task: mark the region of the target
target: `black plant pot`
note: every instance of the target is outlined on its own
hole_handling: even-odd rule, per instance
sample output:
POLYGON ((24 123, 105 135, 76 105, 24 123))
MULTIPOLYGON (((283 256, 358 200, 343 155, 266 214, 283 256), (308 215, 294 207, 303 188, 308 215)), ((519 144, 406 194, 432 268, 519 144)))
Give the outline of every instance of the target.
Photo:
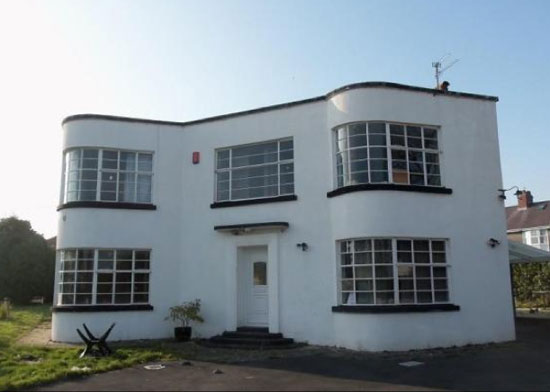
POLYGON ((189 341, 191 337, 192 331, 191 327, 177 327, 174 329, 175 339, 177 341, 189 341))

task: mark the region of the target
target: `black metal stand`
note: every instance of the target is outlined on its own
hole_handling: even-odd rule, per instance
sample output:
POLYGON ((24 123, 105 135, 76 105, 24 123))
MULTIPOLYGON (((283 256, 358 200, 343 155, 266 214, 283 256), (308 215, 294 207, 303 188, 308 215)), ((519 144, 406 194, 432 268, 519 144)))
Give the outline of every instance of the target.
POLYGON ((88 337, 84 336, 84 334, 77 328, 76 330, 79 335, 86 345, 86 348, 81 352, 80 359, 87 355, 100 356, 106 356, 112 354, 113 352, 109 347, 106 342, 106 340, 114 327, 116 323, 113 323, 101 337, 97 338, 90 332, 85 323, 84 322, 83 327, 88 337), (94 349, 95 346, 98 349, 94 349))

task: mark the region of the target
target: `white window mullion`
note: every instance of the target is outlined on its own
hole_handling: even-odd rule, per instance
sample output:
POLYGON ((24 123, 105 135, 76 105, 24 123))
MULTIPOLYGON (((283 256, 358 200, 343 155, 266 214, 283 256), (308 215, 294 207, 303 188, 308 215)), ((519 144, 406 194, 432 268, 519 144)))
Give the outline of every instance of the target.
POLYGON ((399 284, 398 273, 398 267, 397 260, 398 262, 397 253, 397 239, 393 238, 392 240, 391 238, 392 246, 392 261, 394 276, 394 303, 396 304, 400 304, 399 291, 398 282, 399 284))
POLYGON ((432 303, 436 303, 435 290, 435 282, 433 266, 434 266, 433 259, 433 257, 432 240, 429 240, 429 247, 430 273, 431 284, 432 298, 432 303))
POLYGON ((102 167, 103 160, 102 155, 103 157, 103 150, 99 148, 98 155, 97 176, 96 197, 96 201, 100 201, 101 199, 100 195, 102 182, 103 172, 103 165, 102 167))
POLYGON ((394 183, 393 178, 393 160, 391 152, 392 150, 391 146, 390 129, 389 131, 390 124, 389 123, 385 123, 386 139, 387 161, 388 170, 387 168, 388 176, 388 183, 394 183))
POLYGON ((414 249, 414 240, 411 240, 411 261, 413 268, 412 267, 413 274, 413 278, 414 304, 419 304, 418 299, 416 283, 416 267, 414 249))
POLYGON ((93 271, 92 278, 92 302, 91 300, 92 305, 98 304, 97 303, 97 297, 96 299, 97 293, 98 271, 98 249, 94 249, 94 253, 93 268, 92 266, 93 271))
MULTIPOLYGON (((115 172, 116 179, 115 190, 115 201, 119 202, 119 193, 120 173, 120 151, 117 151, 117 168, 115 172)), ((136 153, 136 155, 136 164, 138 157, 136 153)))
POLYGON ((230 201, 233 199, 232 194, 232 187, 233 189, 232 180, 232 174, 233 170, 232 161, 232 149, 229 149, 229 167, 228 165, 229 171, 229 191, 228 200, 230 201))
POLYGON ((132 252, 132 256, 131 275, 131 279, 130 298, 130 302, 128 303, 133 304, 134 302, 134 275, 136 270, 135 265, 135 250, 133 250, 132 252))
POLYGON ((117 250, 113 250, 113 261, 112 282, 111 303, 111 304, 115 304, 116 303, 115 299, 116 291, 116 274, 117 266, 118 254, 117 250))

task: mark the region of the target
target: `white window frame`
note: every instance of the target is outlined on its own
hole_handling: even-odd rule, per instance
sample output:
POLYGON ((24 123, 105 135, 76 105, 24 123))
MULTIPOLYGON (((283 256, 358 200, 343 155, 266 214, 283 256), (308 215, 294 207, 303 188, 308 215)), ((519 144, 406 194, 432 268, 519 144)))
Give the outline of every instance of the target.
POLYGON ((550 228, 542 227, 541 228, 531 229, 524 232, 524 243, 542 250, 550 251, 550 228))
POLYGON ((150 303, 151 289, 151 273, 152 249, 132 249, 118 248, 114 249, 108 248, 65 248, 59 250, 59 280, 57 285, 56 306, 62 307, 65 306, 105 306, 146 305, 150 303), (76 303, 77 288, 76 289, 78 272, 92 273, 92 282, 83 282, 92 285, 92 292, 84 294, 92 295, 90 304, 80 304, 76 303), (117 273, 131 273, 131 281, 124 284, 130 284, 131 293, 118 293, 121 294, 130 294, 130 302, 116 303, 116 277, 117 273), (98 274, 107 273, 112 274, 111 302, 97 302, 97 295, 106 295, 109 293, 98 293, 98 274), (93 251, 93 270, 78 271, 78 251, 93 251), (118 260, 117 255, 118 251, 132 252, 131 269, 117 270, 117 264, 118 260), (99 251, 113 251, 113 265, 111 269, 99 269, 99 251), (148 292, 135 292, 135 283, 140 283, 135 281, 135 274, 148 274, 148 292), (136 252, 149 252, 149 269, 136 269, 136 252), (63 293, 63 287, 64 283, 62 277, 66 271, 75 273, 75 278, 73 283, 67 283, 74 285, 72 293, 63 293), (68 251, 72 251, 76 252, 74 270, 68 270, 64 269, 64 264, 65 258, 63 253, 68 251), (148 302, 140 302, 134 301, 134 294, 147 294, 148 298, 148 302), (63 295, 73 295, 72 303, 63 303, 63 295))
MULTIPOLYGON (((449 240, 445 238, 405 237, 361 237, 359 238, 347 238, 336 241, 337 267, 337 304, 343 306, 362 306, 366 307, 379 306, 418 305, 424 305, 447 304, 451 303, 451 283, 449 257, 450 257, 449 240), (348 252, 341 253, 341 243, 351 241, 352 261, 355 257, 355 241, 370 240, 371 239, 374 246, 374 240, 391 240, 392 248, 392 263, 375 263, 376 260, 372 260, 371 263, 356 265, 353 260, 351 265, 342 265, 342 254, 351 254, 348 252), (397 241, 401 240, 406 241, 411 241, 411 245, 414 240, 429 241, 429 247, 430 263, 414 263, 414 251, 411 247, 411 255, 412 259, 410 263, 399 263, 397 257, 397 241), (355 295, 357 291, 355 287, 355 266, 364 267, 371 267, 373 270, 371 278, 358 278, 363 279, 372 280, 373 304, 361 304, 357 303, 355 295), (427 290, 417 290, 416 267, 430 267, 431 302, 422 302, 418 301, 418 295, 419 291, 428 292, 427 290), (393 277, 393 303, 377 303, 376 298, 376 279, 382 279, 391 280, 393 277), (413 290, 399 290, 398 266, 405 266, 412 267, 413 275, 412 279, 413 283, 413 290), (354 277, 346 279, 352 282, 353 286, 353 290, 342 290, 342 268, 351 268, 354 277), (375 270, 375 266, 385 266, 393 268, 393 274, 392 278, 377 278, 375 270), (414 293, 414 302, 400 302, 400 292, 412 292, 414 293), (432 241, 444 242, 444 252, 433 251, 432 246, 432 241), (445 268, 445 278, 435 278, 433 271, 433 267, 440 268, 445 268), (434 264, 433 257, 434 253, 445 253, 445 263, 438 262, 434 264), (355 294, 352 303, 344 303, 343 298, 343 292, 349 292, 355 294), (435 290, 435 280, 444 280, 446 281, 446 290, 435 290), (442 292, 447 292, 447 301, 436 301, 435 294, 437 291, 442 292)), ((374 253, 374 248, 369 253, 374 253)), ((385 289, 383 292, 391 292, 385 289)))
MULTIPOLYGON (((367 121, 358 121, 346 123, 333 127, 332 131, 334 168, 334 189, 361 184, 388 184, 432 187, 435 188, 441 188, 445 186, 444 183, 443 163, 441 159, 442 153, 441 143, 442 139, 441 127, 436 125, 402 123, 393 121, 377 120, 371 120, 367 121), (338 172, 337 168, 338 160, 338 156, 343 151, 347 152, 349 157, 349 152, 358 149, 367 149, 367 155, 368 171, 369 181, 352 184, 344 176, 342 185, 338 185, 338 172), (391 144, 390 125, 402 126, 405 130, 404 137, 407 145, 406 127, 417 127, 421 128, 421 134, 422 148, 396 145, 391 144), (354 147, 349 147, 349 132, 346 128, 347 148, 338 152, 338 130, 356 124, 363 124, 367 127, 366 132, 366 145, 354 147), (385 148, 386 152, 387 172, 388 181, 378 182, 371 182, 370 147, 377 148, 385 148), (407 166, 407 183, 393 181, 392 149, 397 150, 405 151, 407 166), (409 159, 409 151, 414 151, 422 153, 422 160, 424 180, 424 184, 410 184, 409 159), (371 146, 369 141, 368 126, 369 123, 384 123, 385 127, 386 146, 371 146), (439 170, 440 185, 432 185, 428 184, 428 177, 426 153, 437 154, 439 170), (436 131, 438 149, 425 148, 424 128, 432 129, 436 131)), ((351 159, 349 158, 346 162, 342 162, 347 166, 348 178, 351 174, 351 159)), ((378 172, 383 172, 383 170, 374 170, 378 172)))
POLYGON ((98 147, 75 147, 64 150, 63 157, 63 174, 62 179, 63 183, 61 199, 62 203, 85 201, 89 201, 109 203, 125 203, 152 204, 153 198, 154 152, 150 151, 117 149, 98 147), (79 177, 76 182, 78 186, 76 199, 69 201, 68 199, 69 171, 70 167, 68 161, 69 152, 80 150, 79 164, 78 169, 79 177), (95 191, 96 195, 94 200, 83 200, 80 195, 82 183, 82 170, 96 171, 96 187, 95 191), (134 201, 120 200, 119 190, 120 182, 120 174, 129 174, 134 173, 134 189, 133 193, 134 201), (114 173, 116 176, 116 181, 115 200, 101 200, 102 182, 104 173, 114 173), (138 201, 138 176, 143 175, 150 177, 151 189, 149 196, 149 201, 138 201), (96 169, 83 169, 83 150, 94 150, 98 151, 98 160, 96 169), (121 170, 120 165, 121 153, 131 153, 135 154, 135 170, 121 170), (117 169, 103 167, 103 155, 104 151, 117 152, 117 169), (139 154, 151 155, 151 170, 139 170, 139 154))
POLYGON ((219 148, 215 150, 214 159, 214 166, 215 170, 214 181, 214 202, 224 202, 257 199, 264 199, 295 194, 295 176, 294 153, 294 137, 286 137, 284 138, 277 139, 227 147, 219 148), (276 195, 262 196, 258 197, 236 198, 232 198, 232 177, 233 171, 249 168, 271 166, 276 165, 277 169, 277 183, 278 191, 276 195), (266 163, 236 167, 232 167, 233 150, 238 148, 266 144, 270 143, 277 143, 277 161, 266 163), (292 173, 283 173, 283 175, 293 174, 294 178, 292 184, 294 190, 290 193, 281 193, 281 185, 290 185, 290 183, 281 184, 281 176, 280 167, 285 164, 293 164, 293 169, 292 173), (228 195, 228 199, 218 199, 218 175, 222 173, 229 173, 228 184, 229 182, 228 195), (292 141, 292 146, 293 158, 280 160, 281 146, 281 142, 292 141), (218 169, 218 157, 219 153, 229 151, 229 167, 218 169))

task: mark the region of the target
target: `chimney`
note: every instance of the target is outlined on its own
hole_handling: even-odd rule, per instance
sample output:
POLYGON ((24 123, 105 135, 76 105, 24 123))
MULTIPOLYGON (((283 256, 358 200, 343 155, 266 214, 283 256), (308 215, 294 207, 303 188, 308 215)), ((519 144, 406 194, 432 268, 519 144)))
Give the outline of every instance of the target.
POLYGON ((448 92, 448 87, 449 89, 450 83, 447 81, 443 81, 438 87, 439 90, 443 92, 448 92))
POLYGON ((533 203, 533 197, 530 191, 526 190, 522 190, 524 191, 520 191, 517 193, 518 203, 518 209, 526 209, 530 207, 533 203))

